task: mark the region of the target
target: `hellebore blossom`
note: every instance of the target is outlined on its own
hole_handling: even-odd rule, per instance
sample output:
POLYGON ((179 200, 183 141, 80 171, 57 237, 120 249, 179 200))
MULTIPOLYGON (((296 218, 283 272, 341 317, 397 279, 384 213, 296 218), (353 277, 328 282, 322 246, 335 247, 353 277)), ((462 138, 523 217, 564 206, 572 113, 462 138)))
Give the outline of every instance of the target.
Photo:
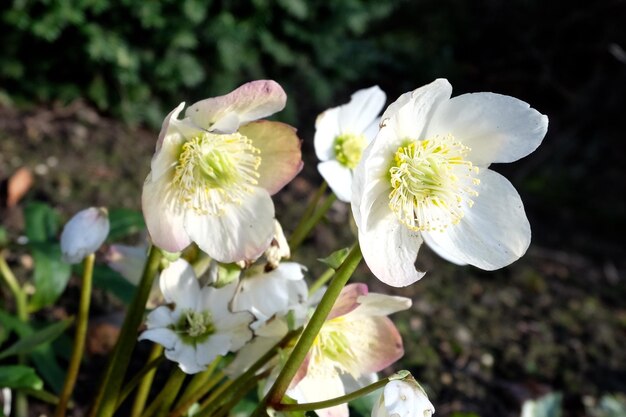
POLYGON ((274 207, 270 195, 275 194, 298 173, 302 166, 299 140, 293 127, 282 123, 256 120, 270 115, 284 108, 287 96, 275 81, 261 80, 244 84, 229 94, 200 101, 192 105, 186 110, 184 119, 177 118, 184 108, 183 102, 165 118, 151 164, 151 171, 143 186, 142 205, 147 227, 154 244, 170 252, 177 252, 194 242, 211 257, 221 262, 232 262, 254 260, 269 246, 274 230, 274 207))
POLYGON ((103 243, 107 237, 109 232, 109 222, 107 209, 102 207, 98 208, 93 207, 83 210, 74 215, 65 225, 60 238, 60 242, 63 259, 65 262, 73 264, 81 262, 88 255, 95 252, 103 243))
POLYGON ((148 315, 146 321, 147 329, 140 335, 139 340, 150 340, 163 346, 167 358, 178 363, 183 372, 191 374, 203 371, 218 356, 239 350, 253 336, 249 326, 253 318, 251 314, 246 312, 230 312, 229 304, 235 292, 237 283, 233 283, 220 288, 206 286, 201 288, 191 266, 184 259, 178 259, 161 272, 160 285, 165 301, 171 304, 158 307, 148 315))
MULTIPOLYGON (((380 371, 398 360, 404 353, 402 339, 396 327, 387 315, 407 309, 411 306, 411 300, 407 298, 369 292, 366 284, 350 284, 344 287, 297 374, 287 394, 300 403, 314 402, 331 399, 345 394, 347 383, 365 385, 371 382, 373 373, 380 371)), ((347 403, 315 411, 321 417, 348 417, 347 403)))
POLYGON ((386 94, 377 86, 359 90, 352 95, 349 103, 325 111, 316 118, 314 144, 317 157, 323 162, 318 164, 318 170, 336 196, 342 201, 350 202, 352 190, 352 181, 353 171, 360 160, 363 151, 374 138, 378 130, 379 115, 386 100, 386 94))
POLYGON ((371 417, 430 417, 435 413, 435 409, 422 388, 417 382, 410 378, 403 380, 393 380, 387 383, 381 395, 372 410, 371 417))
POLYGON ((406 286, 420 279, 425 274, 416 270, 414 263, 421 244, 425 242, 442 257, 457 264, 470 264, 485 270, 493 270, 506 266, 521 257, 529 246, 531 233, 520 196, 507 179, 488 168, 491 163, 512 162, 532 153, 540 144, 547 130, 548 118, 517 98, 491 93, 473 93, 450 98, 452 88, 446 79, 439 79, 430 84, 403 95, 388 107, 381 118, 381 128, 376 138, 366 150, 355 172, 352 199, 352 209, 359 232, 359 240, 365 261, 378 279, 392 286, 406 286))

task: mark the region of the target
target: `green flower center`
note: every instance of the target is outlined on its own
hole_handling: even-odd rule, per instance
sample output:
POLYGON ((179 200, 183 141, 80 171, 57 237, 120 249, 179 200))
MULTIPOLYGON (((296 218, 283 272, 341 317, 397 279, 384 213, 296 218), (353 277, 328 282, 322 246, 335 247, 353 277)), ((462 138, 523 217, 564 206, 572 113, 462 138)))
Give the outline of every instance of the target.
POLYGON ((252 191, 252 187, 258 183, 259 174, 258 169, 261 162, 260 151, 254 147, 248 138, 238 133, 220 135, 206 132, 189 140, 182 145, 178 158, 172 183, 172 190, 176 195, 179 202, 201 214, 221 215, 224 211, 226 204, 233 203, 240 204, 244 197, 252 191))
POLYGON ((361 158, 363 151, 367 144, 364 135, 357 135, 349 133, 345 133, 335 137, 334 149, 336 160, 345 167, 352 169, 356 168, 361 158))
POLYGON ((193 310, 184 310, 181 315, 178 321, 172 328, 179 336, 184 343, 188 344, 192 344, 200 343, 206 340, 209 336, 215 332, 215 328, 212 321, 211 313, 207 311, 198 312, 193 310))
POLYGON ((360 367, 356 356, 351 345, 347 331, 350 324, 341 316, 324 323, 313 344, 311 351, 311 360, 312 366, 308 369, 315 369, 323 371, 331 366, 335 367, 344 372, 350 373, 356 377, 360 375, 360 367))
POLYGON ((389 195, 389 206, 401 222, 414 231, 425 231, 442 230, 452 224, 457 224, 463 216, 465 207, 471 207, 473 203, 470 197, 479 195, 474 188, 480 181, 474 177, 478 172, 478 168, 465 158, 470 149, 449 135, 416 141, 408 141, 397 149, 393 163, 389 170, 392 191, 389 195))

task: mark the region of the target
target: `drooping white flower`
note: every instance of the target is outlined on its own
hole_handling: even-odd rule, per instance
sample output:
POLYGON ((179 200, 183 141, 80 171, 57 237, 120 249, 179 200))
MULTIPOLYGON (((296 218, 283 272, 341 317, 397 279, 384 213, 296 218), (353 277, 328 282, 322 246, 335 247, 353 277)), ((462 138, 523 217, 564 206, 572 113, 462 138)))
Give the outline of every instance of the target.
MULTIPOLYGON (((369 292, 366 284, 348 284, 342 291, 287 392, 289 396, 301 403, 322 401, 341 396, 346 393, 346 379, 350 380, 352 386, 363 386, 371 382, 373 373, 380 371, 398 360, 404 353, 402 339, 396 327, 387 315, 407 309, 411 306, 411 300, 407 298, 369 292)), ((348 409, 346 404, 315 411, 322 417, 348 417, 348 409)))
POLYGON ((520 197, 508 180, 488 168, 493 162, 512 162, 533 152, 540 144, 547 130, 548 119, 524 102, 512 97, 491 93, 476 93, 450 98, 452 89, 447 80, 439 79, 430 84, 403 95, 386 110, 381 119, 381 128, 376 138, 364 152, 363 158, 355 171, 352 200, 352 210, 359 232, 359 240, 365 261, 379 279, 392 286, 406 286, 420 279, 425 274, 416 270, 414 263, 423 240, 444 258, 459 264, 470 264, 485 270, 493 270, 506 266, 524 254, 530 242, 530 228, 520 197))
POLYGON ((255 320, 250 326, 254 332, 254 338, 239 351, 236 357, 225 370, 228 375, 236 376, 242 373, 253 363, 267 352, 287 334, 289 330, 287 315, 291 314, 293 327, 299 327, 305 322, 308 307, 307 303, 308 295, 308 289, 303 274, 304 266, 291 262, 283 262, 275 269, 267 272, 263 270, 263 266, 254 267, 245 272, 240 281, 231 306, 234 311, 248 311, 254 315, 255 320))
POLYGON ((274 235, 270 245, 264 254, 269 268, 274 269, 278 268, 281 260, 290 258, 291 254, 290 248, 287 240, 284 234, 282 227, 276 219, 274 222, 275 227, 274 231, 274 235))
POLYGON ((435 413, 435 409, 421 386, 411 378, 401 380, 393 380, 387 383, 378 400, 372 410, 371 417, 430 417, 435 413))
POLYGON ((276 193, 299 172, 302 166, 299 140, 291 126, 282 123, 256 120, 279 111, 285 106, 286 96, 282 88, 274 81, 263 80, 246 83, 227 95, 203 100, 192 105, 186 110, 184 119, 177 119, 184 106, 183 102, 165 118, 151 165, 151 171, 143 186, 142 205, 147 227, 154 244, 170 252, 180 251, 193 241, 212 258, 225 263, 253 260, 260 256, 270 243, 274 230, 274 207, 270 195, 276 193))
POLYGON ((61 249, 64 261, 73 264, 81 262, 85 257, 94 252, 100 247, 107 237, 109 232, 109 222, 107 209, 102 207, 92 207, 83 210, 74 215, 66 224, 61 234, 60 241, 61 249))
POLYGON ((350 202, 352 190, 352 181, 353 171, 360 159, 363 151, 375 136, 378 130, 379 115, 386 100, 386 94, 377 86, 359 90, 352 95, 349 103, 329 109, 319 115, 316 120, 314 142, 317 157, 321 161, 318 165, 318 170, 336 196, 342 201, 350 202))
POLYGON ((191 266, 184 259, 178 259, 162 271, 160 278, 160 285, 165 301, 171 304, 158 307, 149 314, 146 320, 147 329, 140 335, 139 340, 150 340, 163 346, 167 358, 178 363, 182 371, 191 374, 203 371, 217 356, 237 351, 253 336, 249 326, 253 318, 249 312, 231 312, 229 305, 235 292, 237 283, 233 283, 220 288, 206 286, 201 288, 191 266))

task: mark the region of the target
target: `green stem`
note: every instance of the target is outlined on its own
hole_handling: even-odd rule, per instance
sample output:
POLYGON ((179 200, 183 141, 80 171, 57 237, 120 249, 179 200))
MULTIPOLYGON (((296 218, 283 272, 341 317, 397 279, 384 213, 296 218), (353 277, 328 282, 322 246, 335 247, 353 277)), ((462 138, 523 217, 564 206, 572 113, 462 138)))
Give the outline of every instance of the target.
POLYGON ((145 406, 146 401, 148 397, 157 368, 164 360, 162 345, 154 344, 151 350, 148 358, 148 362, 123 388, 119 396, 116 410, 138 384, 138 387, 130 414, 131 417, 139 417, 145 406))
POLYGON ((115 348, 110 358, 99 388, 98 394, 89 417, 112 417, 117 405, 120 390, 131 355, 137 339, 137 330, 143 319, 146 303, 161 261, 162 253, 158 248, 151 246, 141 280, 138 286, 133 300, 128 310, 115 348))
POLYGON ((172 404, 175 398, 178 393, 186 375, 177 366, 172 372, 166 383, 160 392, 153 400, 149 407, 141 414, 141 417, 150 417, 157 413, 160 415, 167 412, 167 408, 172 404))
POLYGON ((348 255, 340 267, 336 272, 328 288, 288 359, 274 384, 253 415, 264 415, 267 405, 279 404, 288 388, 293 378, 311 347, 341 291, 357 267, 363 257, 359 246, 356 243, 351 249, 348 255))
MULTIPOLYGON (((319 201, 326 191, 328 187, 327 181, 323 181, 322 183, 315 193, 313 197, 306 208, 301 218, 300 223, 311 216, 315 210, 319 202, 319 201)), ((299 223, 295 230, 297 230, 300 225, 299 223)))
MULTIPOLYGON (((248 393, 250 391, 257 385, 259 380, 266 378, 269 374, 269 370, 259 375, 255 375, 253 379, 249 379, 235 390, 232 390, 233 395, 231 395, 229 400, 219 407, 211 416, 216 417, 223 417, 229 414, 233 407, 235 407, 248 393)), ((203 417, 201 414, 196 417, 203 417)))
POLYGON ((301 222, 293 232, 288 242, 291 250, 292 255, 297 249, 315 226, 323 217, 329 209, 336 199, 335 194, 331 194, 326 199, 319 209, 312 214, 306 217, 303 216, 301 222))
MULTIPOLYGON (((14 296, 16 307, 16 312, 19 320, 24 323, 28 323, 28 301, 26 292, 22 288, 6 261, 3 253, 0 253, 0 273, 14 296)), ((15 402, 15 417, 28 417, 28 402, 25 393, 17 390, 15 402)), ((26 361, 25 355, 18 355, 18 362, 23 365, 26 361)))
POLYGON ((245 371, 245 372, 235 379, 228 381, 219 388, 209 397, 202 403, 197 417, 207 416, 211 416, 228 397, 221 395, 227 391, 232 393, 236 393, 251 380, 256 380, 256 372, 268 363, 276 354, 279 349, 285 346, 294 338, 300 334, 301 328, 290 332, 286 335, 275 345, 245 371))
POLYGON ((379 389, 385 386, 390 380, 390 378, 385 378, 380 380, 349 394, 323 401, 309 403, 293 404, 277 404, 273 405, 273 408, 278 411, 311 411, 331 407, 352 401, 379 389))
POLYGON ((173 417, 179 417, 186 413, 189 408, 207 393, 224 378, 224 374, 221 371, 214 375, 213 374, 222 357, 217 357, 207 370, 195 376, 186 388, 186 390, 176 404, 173 412, 168 416, 173 417))
POLYGON ((313 294, 329 281, 333 276, 336 270, 332 268, 328 268, 309 288, 308 292, 309 296, 313 294))
POLYGON ((93 252, 84 259, 83 268, 83 275, 78 312, 77 317, 75 334, 72 352, 63 388, 59 398, 59 402, 55 411, 55 417, 61 417, 66 414, 67 406, 74 388, 78 375, 83 355, 88 325, 90 303, 92 288, 92 280, 95 258, 95 254, 93 252))

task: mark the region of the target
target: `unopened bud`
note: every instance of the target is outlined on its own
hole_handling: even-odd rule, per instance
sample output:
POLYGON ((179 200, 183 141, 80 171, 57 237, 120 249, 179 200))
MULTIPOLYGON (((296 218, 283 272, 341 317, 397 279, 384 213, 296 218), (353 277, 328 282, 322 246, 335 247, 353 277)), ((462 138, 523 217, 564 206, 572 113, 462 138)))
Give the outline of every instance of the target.
POLYGON ((379 399, 374 406, 370 417, 431 417, 435 410, 422 387, 411 377, 401 380, 393 380, 387 383, 379 399))
POLYGON ((106 208, 100 208, 92 207, 81 211, 74 215, 66 224, 61 234, 60 243, 64 261, 72 264, 81 262, 88 255, 95 252, 102 244, 105 240, 109 232, 109 227, 108 212, 106 208))

